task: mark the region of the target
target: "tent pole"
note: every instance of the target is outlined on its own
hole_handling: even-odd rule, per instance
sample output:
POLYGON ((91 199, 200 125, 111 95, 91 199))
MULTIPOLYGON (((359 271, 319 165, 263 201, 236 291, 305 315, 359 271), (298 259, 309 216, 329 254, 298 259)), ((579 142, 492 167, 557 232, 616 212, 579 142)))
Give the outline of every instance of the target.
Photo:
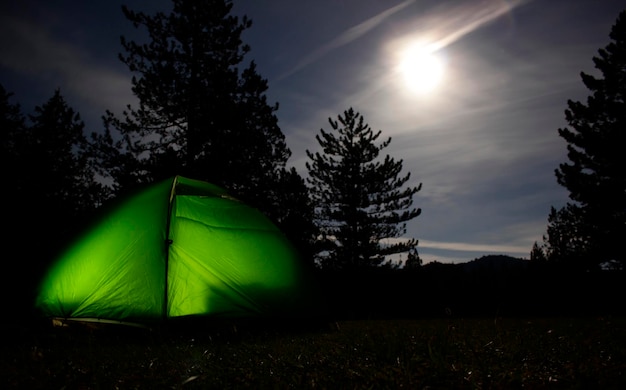
POLYGON ((171 217, 173 202, 175 195, 175 191, 178 179, 178 176, 175 176, 173 180, 168 201, 168 207, 166 219, 165 249, 165 270, 164 289, 164 293, 162 311, 162 316, 164 321, 166 321, 168 317, 168 295, 169 273, 169 258, 170 246, 173 242, 170 238, 170 231, 171 217))

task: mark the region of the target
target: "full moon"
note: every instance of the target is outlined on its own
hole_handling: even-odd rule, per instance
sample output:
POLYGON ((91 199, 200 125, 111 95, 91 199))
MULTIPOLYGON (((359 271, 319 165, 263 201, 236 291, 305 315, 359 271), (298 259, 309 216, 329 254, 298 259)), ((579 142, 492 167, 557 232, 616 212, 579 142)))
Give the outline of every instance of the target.
POLYGON ((416 46, 407 48, 402 56, 400 66, 400 71, 404 79, 406 86, 412 91, 418 93, 428 93, 434 90, 440 82, 443 76, 443 65, 440 59, 433 53, 422 47, 416 46))

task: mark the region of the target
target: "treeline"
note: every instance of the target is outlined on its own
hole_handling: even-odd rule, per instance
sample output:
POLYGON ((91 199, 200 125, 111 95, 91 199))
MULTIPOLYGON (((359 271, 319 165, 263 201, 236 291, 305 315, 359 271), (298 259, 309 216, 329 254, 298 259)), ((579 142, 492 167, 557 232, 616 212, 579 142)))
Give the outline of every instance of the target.
POLYGON ((590 316, 612 316, 626 315, 626 305, 622 302, 626 292, 623 273, 618 271, 584 272, 548 263, 538 263, 506 256, 486 256, 466 263, 450 264, 431 262, 419 268, 390 270, 365 270, 355 273, 319 271, 319 278, 324 287, 325 304, 331 317, 335 319, 369 319, 392 318, 399 319, 479 317, 590 316))

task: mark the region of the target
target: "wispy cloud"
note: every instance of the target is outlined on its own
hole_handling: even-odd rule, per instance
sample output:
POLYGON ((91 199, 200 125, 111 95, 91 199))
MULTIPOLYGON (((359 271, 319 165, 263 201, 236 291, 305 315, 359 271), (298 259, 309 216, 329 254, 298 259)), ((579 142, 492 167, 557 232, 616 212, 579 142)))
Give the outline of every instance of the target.
POLYGON ((439 37, 431 44, 433 50, 438 50, 451 44, 470 33, 509 13, 514 9, 529 1, 530 0, 513 0, 511 1, 467 2, 462 3, 457 7, 451 9, 444 13, 439 13, 435 15, 428 24, 432 26, 438 25, 438 28, 433 28, 433 32, 439 37))
MULTIPOLYGON (((516 236, 510 240, 508 244, 476 243, 431 240, 425 239, 419 239, 418 250, 427 249, 442 250, 460 252, 492 253, 511 254, 525 254, 529 252, 532 244, 525 243, 526 235, 531 227, 526 224, 519 224, 521 225, 508 227, 509 233, 516 235, 520 234, 523 236, 516 236)), ((408 238, 401 237, 399 238, 387 238, 381 241, 382 244, 394 244, 408 241, 408 238)), ((496 237, 497 241, 501 241, 503 237, 496 237)), ((509 235, 505 231, 503 235, 505 238, 509 235)))
POLYGON ((356 40, 375 28, 391 16, 404 9, 417 0, 406 0, 406 1, 379 13, 363 22, 350 28, 329 42, 315 50, 305 57, 291 69, 278 77, 273 81, 279 81, 290 76, 319 59, 331 51, 346 45, 356 40))
POLYGON ((485 253, 507 253, 520 254, 529 252, 529 248, 515 245, 500 245, 478 244, 455 242, 445 242, 425 240, 421 239, 419 242, 419 248, 435 249, 451 251, 485 253))
POLYGON ((82 103, 90 106, 86 110, 99 111, 92 114, 99 116, 103 114, 105 109, 119 111, 127 104, 135 101, 130 90, 130 75, 119 72, 110 66, 100 64, 82 48, 58 40, 43 26, 32 21, 17 17, 1 17, 0 22, 0 65, 17 73, 24 75, 50 87, 50 97, 54 88, 61 88, 64 94, 68 93, 76 97, 82 103))

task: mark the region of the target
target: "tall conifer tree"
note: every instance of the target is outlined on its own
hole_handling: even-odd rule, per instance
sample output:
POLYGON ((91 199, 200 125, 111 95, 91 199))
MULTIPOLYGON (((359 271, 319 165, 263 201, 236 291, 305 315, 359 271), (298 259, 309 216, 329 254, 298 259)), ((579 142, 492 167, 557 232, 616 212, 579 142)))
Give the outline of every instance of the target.
POLYGON ((250 48, 242 42, 241 35, 252 23, 247 17, 239 18, 231 14, 232 0, 173 0, 173 8, 169 14, 161 12, 151 15, 123 8, 124 14, 135 26, 145 28, 150 39, 145 44, 121 38, 125 53, 119 57, 135 75, 132 80, 132 90, 139 100, 138 108, 129 107, 121 119, 108 112, 106 117, 107 133, 97 138, 103 161, 104 172, 113 178, 118 188, 129 187, 137 183, 154 181, 177 174, 208 181, 226 188, 235 196, 263 210, 277 222, 284 218, 284 211, 279 206, 289 194, 278 190, 280 178, 286 175, 285 166, 290 154, 276 117, 277 104, 268 104, 266 95, 267 83, 257 72, 255 63, 242 64, 250 48))
POLYGON ((593 58, 595 66, 601 73, 601 78, 581 72, 582 82, 591 92, 586 104, 576 101, 568 101, 568 108, 565 112, 569 127, 559 129, 559 134, 567 143, 569 163, 562 163, 556 171, 557 182, 569 190, 571 202, 559 213, 552 211, 550 221, 554 234, 558 233, 561 241, 576 242, 578 257, 582 254, 587 268, 592 268, 603 262, 617 261, 626 267, 626 259, 622 245, 626 233, 626 150, 626 39, 626 10, 619 15, 610 33, 611 42, 593 58))
POLYGON ((310 161, 306 165, 309 172, 309 183, 320 233, 321 248, 318 260, 324 268, 339 269, 362 269, 385 265, 385 256, 395 253, 413 251, 417 245, 416 239, 400 241, 387 240, 401 237, 406 231, 406 222, 418 216, 422 210, 412 207, 413 196, 422 186, 403 188, 410 178, 410 172, 401 177, 402 161, 397 161, 388 155, 383 159, 379 159, 380 152, 390 144, 391 138, 377 144, 381 131, 374 132, 364 121, 364 117, 350 108, 334 121, 328 118, 333 131, 327 132, 322 129, 316 138, 322 149, 322 153, 306 151, 310 161))
POLYGON ((2 134, 3 177, 8 185, 2 193, 2 201, 7 228, 4 233, 6 242, 5 259, 6 274, 13 278, 13 283, 5 283, 17 297, 12 303, 17 305, 18 310, 30 307, 31 300, 40 274, 54 257, 70 240, 106 195, 103 186, 96 181, 86 146, 83 123, 79 115, 66 102, 58 89, 48 101, 35 109, 27 122, 18 104, 9 103, 10 96, 0 84, 0 127, 2 134))
MULTIPOLYGON (((10 183, 15 183, 16 178, 19 178, 20 160, 19 155, 24 152, 24 148, 21 147, 22 139, 25 135, 25 119, 21 111, 21 107, 17 104, 10 101, 14 93, 7 92, 0 83, 0 129, 1 133, 0 146, 0 154, 2 157, 2 176, 10 183)), ((6 191, 2 191, 3 198, 11 195, 6 191)), ((3 204, 8 204, 4 201, 3 204)))
POLYGON ((24 168, 21 184, 25 199, 30 199, 30 208, 39 209, 41 223, 47 236, 71 231, 78 220, 85 218, 97 207, 104 197, 102 185, 97 182, 87 153, 84 126, 79 114, 67 104, 60 91, 56 90, 53 96, 44 104, 35 108, 35 113, 29 116, 31 124, 28 129, 26 141, 24 145, 26 153, 22 156, 24 168))

